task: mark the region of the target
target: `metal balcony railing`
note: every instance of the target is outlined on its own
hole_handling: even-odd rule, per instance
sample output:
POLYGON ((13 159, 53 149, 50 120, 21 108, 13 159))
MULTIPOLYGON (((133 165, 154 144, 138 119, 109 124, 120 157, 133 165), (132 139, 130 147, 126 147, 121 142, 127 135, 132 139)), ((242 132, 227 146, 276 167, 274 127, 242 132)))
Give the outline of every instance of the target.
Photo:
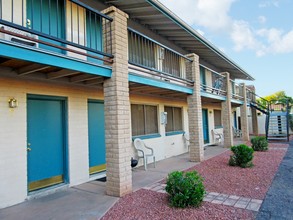
POLYGON ((215 71, 201 64, 200 65, 200 69, 201 87, 201 91, 213 94, 220 96, 226 96, 226 77, 215 71))
POLYGON ((255 101, 254 92, 250 90, 250 89, 246 87, 246 94, 247 102, 249 103, 253 101, 255 101))
POLYGON ((176 79, 185 81, 192 82, 192 78, 187 73, 187 63, 192 61, 192 60, 181 54, 140 33, 128 27, 128 33, 129 55, 129 64, 143 68, 152 71, 156 72, 157 75, 161 75, 160 74, 171 77, 172 79, 176 79))
POLYGON ((79 1, 75 0, 0 0, 0 39, 27 46, 38 48, 52 52, 58 53, 93 62, 112 62, 111 35, 111 24, 112 18, 107 16, 79 1))
POLYGON ((244 89, 242 85, 238 84, 233 80, 230 79, 232 94, 232 99, 242 101, 244 100, 243 93, 243 89, 244 89))

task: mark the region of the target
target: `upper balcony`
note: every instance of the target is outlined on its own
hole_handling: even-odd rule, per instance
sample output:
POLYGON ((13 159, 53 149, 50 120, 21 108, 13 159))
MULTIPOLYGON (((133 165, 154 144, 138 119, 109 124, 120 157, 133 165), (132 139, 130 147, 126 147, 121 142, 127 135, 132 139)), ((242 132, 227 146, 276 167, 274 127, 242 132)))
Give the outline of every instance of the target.
POLYGON ((233 80, 230 79, 231 91, 232 97, 231 102, 237 104, 243 104, 244 100, 243 93, 243 85, 238 84, 233 80))
POLYGON ((219 73, 205 66, 200 64, 200 74, 201 92, 201 96, 203 97, 215 99, 221 101, 225 100, 227 92, 226 91, 226 77, 219 73))
POLYGON ((0 2, 0 36, 1 56, 13 59, 17 59, 45 65, 73 69, 79 72, 94 74, 99 74, 105 77, 110 77, 111 73, 109 65, 112 63, 111 32, 111 23, 112 19, 87 5, 75 0, 6 0, 0 2))
POLYGON ((143 80, 139 81, 147 84, 150 79, 150 85, 157 87, 174 90, 185 93, 192 93, 193 83, 192 78, 187 71, 188 63, 192 62, 192 60, 170 48, 128 27, 128 42, 129 65, 130 81, 134 80, 135 82, 136 77, 140 77, 143 80))

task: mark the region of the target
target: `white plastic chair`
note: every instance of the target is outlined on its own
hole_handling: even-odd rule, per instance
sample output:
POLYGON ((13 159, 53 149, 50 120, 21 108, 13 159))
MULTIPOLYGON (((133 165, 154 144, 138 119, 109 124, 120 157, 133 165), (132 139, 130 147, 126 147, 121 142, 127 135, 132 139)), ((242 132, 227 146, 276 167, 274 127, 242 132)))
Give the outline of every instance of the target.
POLYGON ((234 137, 242 137, 242 131, 239 129, 234 128, 236 127, 232 127, 233 131, 234 137))
POLYGON ((223 139, 223 134, 216 132, 218 131, 212 130, 212 132, 214 139, 215 143, 218 144, 222 143, 222 142, 224 138, 223 139))
POLYGON ((188 151, 189 151, 190 139, 190 137, 188 133, 184 132, 183 134, 183 138, 185 143, 185 146, 188 147, 188 151))
POLYGON ((145 170, 147 170, 147 158, 149 157, 153 157, 154 165, 155 168, 156 166, 156 164, 154 152, 153 148, 151 148, 145 145, 145 144, 141 139, 137 138, 134 141, 134 145, 137 151, 138 155, 138 159, 141 158, 143 159, 144 167, 145 170))

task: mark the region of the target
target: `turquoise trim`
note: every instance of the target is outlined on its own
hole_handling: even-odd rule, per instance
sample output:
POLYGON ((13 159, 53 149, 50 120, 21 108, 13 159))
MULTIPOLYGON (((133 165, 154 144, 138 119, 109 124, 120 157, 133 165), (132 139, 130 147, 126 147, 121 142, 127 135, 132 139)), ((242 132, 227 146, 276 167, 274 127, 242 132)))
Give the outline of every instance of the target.
POLYGON ((231 102, 242 105, 243 103, 244 105, 244 102, 239 100, 233 99, 231 99, 231 102))
POLYGON ((184 134, 186 132, 182 131, 173 131, 169 132, 166 132, 166 136, 171 136, 180 134, 184 134))
POLYGON ((209 98, 216 99, 223 101, 227 100, 226 99, 226 97, 217 95, 215 94, 210 93, 203 91, 201 91, 201 96, 209 98))
POLYGON ((103 103, 104 105, 104 100, 96 99, 88 99, 88 102, 97 103, 103 103))
POLYGON ((145 77, 143 76, 139 76, 135 74, 129 73, 129 77, 128 78, 130 82, 132 82, 139 83, 156 87, 160 88, 169 89, 175 91, 177 91, 189 94, 193 94, 193 89, 182 86, 177 85, 169 83, 169 82, 162 81, 145 77))
POLYGON ((82 60, 78 60, 74 58, 68 57, 54 53, 47 52, 43 50, 38 49, 31 47, 21 46, 23 45, 11 44, 10 42, 0 41, 0 47, 1 55, 4 56, 27 61, 39 63, 52 66, 74 70, 86 73, 107 77, 111 77, 112 73, 111 68, 104 66, 95 65, 90 63, 83 62, 82 60))
POLYGON ((31 99, 44 100, 56 100, 67 101, 67 98, 62 96, 53 96, 45 95, 31 94, 27 94, 27 98, 31 99))
POLYGON ((137 138, 144 140, 142 139, 148 139, 161 137, 161 135, 159 134, 151 134, 149 135, 143 135, 133 136, 132 139, 133 141, 137 138))
POLYGON ((222 124, 221 126, 216 126, 213 128, 218 129, 223 128, 222 124))

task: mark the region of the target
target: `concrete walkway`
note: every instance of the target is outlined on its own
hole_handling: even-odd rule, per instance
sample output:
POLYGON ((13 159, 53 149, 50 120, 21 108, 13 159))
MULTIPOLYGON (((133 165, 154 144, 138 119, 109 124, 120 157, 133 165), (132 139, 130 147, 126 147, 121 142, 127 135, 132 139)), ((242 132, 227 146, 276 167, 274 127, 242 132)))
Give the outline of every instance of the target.
POLYGON ((265 199, 261 207, 257 217, 258 220, 266 220, 271 219, 278 220, 282 219, 293 220, 293 141, 291 141, 287 152, 276 174, 272 184, 269 190, 266 195, 265 199))
MULTIPOLYGON (((61 220, 65 219, 76 220, 84 220, 99 219, 114 205, 119 198, 105 195, 105 183, 98 181, 91 181, 74 187, 64 189, 53 194, 36 199, 33 199, 11 207, 0 210, 0 219, 11 220, 19 219, 20 220, 61 220)), ((152 184, 166 177, 169 172, 176 170, 183 170, 198 164, 189 161, 189 154, 184 154, 157 162, 156 168, 153 168, 153 164, 148 164, 148 171, 144 171, 143 167, 133 169, 133 191, 134 191, 152 184)), ((211 158, 227 150, 229 150, 219 146, 206 147, 205 154, 205 159, 211 158)))

